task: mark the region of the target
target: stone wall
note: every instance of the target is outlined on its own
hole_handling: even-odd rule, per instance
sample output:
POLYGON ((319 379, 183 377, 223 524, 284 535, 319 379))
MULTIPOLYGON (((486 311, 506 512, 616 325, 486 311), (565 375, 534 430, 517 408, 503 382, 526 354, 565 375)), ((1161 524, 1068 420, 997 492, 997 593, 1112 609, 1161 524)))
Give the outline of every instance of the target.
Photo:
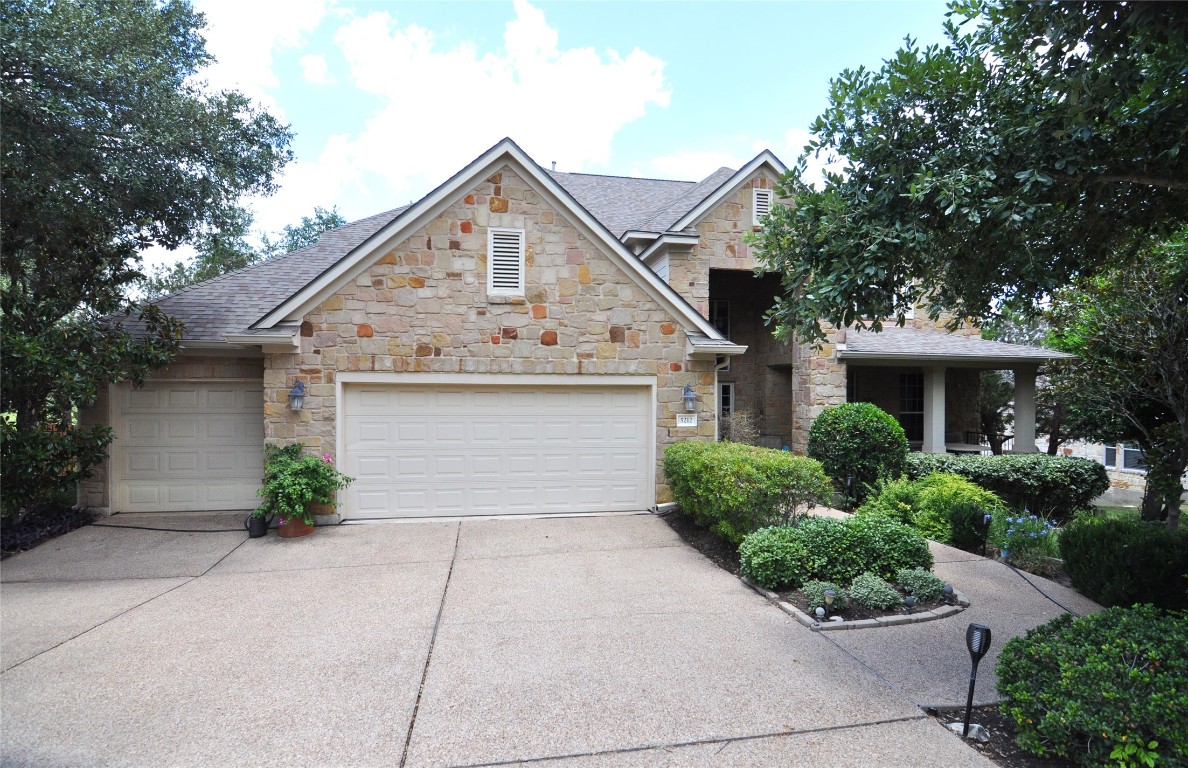
MULTIPOLYGON (((335 379, 340 372, 359 371, 589 375, 633 375, 657 382, 657 463, 668 443, 689 438, 712 439, 715 434, 713 362, 685 360, 686 336, 679 324, 592 242, 526 184, 508 165, 457 199, 443 213, 372 263, 352 282, 305 316, 301 326, 300 354, 267 354, 265 376, 265 439, 278 443, 299 442, 325 451, 335 446, 335 379), (526 234, 526 288, 524 297, 487 296, 487 227, 523 228, 526 234), (676 415, 683 412, 681 396, 685 384, 692 384, 699 397, 699 427, 676 429, 676 415), (307 383, 306 407, 294 414, 284 404, 295 379, 307 383)), ((672 496, 657 466, 657 501, 667 502, 672 496)))
MULTIPOLYGON (((263 361, 259 356, 185 355, 178 358, 169 367, 152 372, 149 383, 156 381, 254 379, 262 377, 263 361)), ((97 466, 90 477, 79 483, 78 504, 101 510, 111 509, 111 473, 110 458, 97 466)), ((110 425, 112 400, 119 393, 114 388, 130 385, 120 384, 100 388, 98 399, 94 405, 80 412, 79 421, 81 426, 110 425)))
POLYGON ((777 178, 764 168, 759 170, 736 190, 721 201, 695 226, 700 239, 697 246, 688 251, 672 250, 669 256, 669 284, 704 316, 708 317, 709 281, 710 269, 754 270, 755 260, 750 247, 745 241, 745 236, 753 231, 752 188, 774 189, 777 178))

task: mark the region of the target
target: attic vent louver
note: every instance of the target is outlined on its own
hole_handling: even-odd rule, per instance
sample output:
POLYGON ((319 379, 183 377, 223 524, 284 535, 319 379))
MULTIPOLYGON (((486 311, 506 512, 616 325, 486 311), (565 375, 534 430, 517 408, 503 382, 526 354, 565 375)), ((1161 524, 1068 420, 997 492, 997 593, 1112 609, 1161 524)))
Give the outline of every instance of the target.
POLYGON ((488 229, 488 250, 489 258, 488 281, 488 293, 494 295, 524 295, 524 231, 517 229, 493 228, 488 229))
POLYGON ((762 218, 770 213, 772 200, 772 190, 755 188, 753 191, 753 225, 757 227, 762 225, 762 218))

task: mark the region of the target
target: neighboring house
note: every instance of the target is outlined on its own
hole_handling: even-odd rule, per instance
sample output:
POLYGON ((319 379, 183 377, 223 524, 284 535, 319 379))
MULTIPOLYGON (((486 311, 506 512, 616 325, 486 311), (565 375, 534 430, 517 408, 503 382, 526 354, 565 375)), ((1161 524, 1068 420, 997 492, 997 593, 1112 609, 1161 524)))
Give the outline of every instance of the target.
MULTIPOLYGON (((1102 464, 1106 469, 1112 488, 1142 494, 1146 489, 1147 464, 1144 453, 1135 442, 1122 442, 1106 444, 1077 440, 1064 443, 1057 449, 1061 455, 1090 459, 1102 464)), ((1188 471, 1181 478, 1181 483, 1188 489, 1188 471)), ((1046 451, 1047 445, 1046 440, 1041 438, 1040 447, 1046 451)))
POLYGON ((810 422, 824 406, 849 399, 873 400, 898 417, 924 450, 943 451, 976 424, 976 370, 1009 366, 1016 370, 1016 402, 1029 407, 1036 366, 1058 353, 948 334, 930 321, 874 333, 835 333, 821 350, 776 342, 762 320, 780 286, 776 276, 756 277, 748 237, 774 203, 774 184, 787 168, 767 151, 739 170, 721 169, 699 183, 546 172, 510 140, 503 140, 418 202, 326 232, 315 245, 185 289, 158 302, 187 325, 183 355, 141 389, 114 384, 82 418, 88 423, 111 423, 116 434, 109 459, 81 489, 82 503, 115 511, 237 510, 255 506, 265 442, 299 442, 334 457, 339 469, 358 479, 341 496, 340 514, 352 518, 642 510, 672 498, 661 468, 664 448, 674 441, 715 439, 719 412, 745 408, 755 415, 765 443, 803 452, 810 422), (295 386, 305 394, 299 410, 289 404, 295 386))

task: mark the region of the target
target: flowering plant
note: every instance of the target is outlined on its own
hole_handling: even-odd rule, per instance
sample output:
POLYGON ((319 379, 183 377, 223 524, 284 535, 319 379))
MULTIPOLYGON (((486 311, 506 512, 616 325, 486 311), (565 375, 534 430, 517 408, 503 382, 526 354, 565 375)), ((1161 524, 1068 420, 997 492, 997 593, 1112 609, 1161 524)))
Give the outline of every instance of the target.
POLYGON ((313 524, 312 504, 317 503, 336 505, 336 492, 345 488, 354 480, 335 469, 333 456, 327 453, 320 456, 302 455, 303 446, 298 444, 282 447, 271 445, 266 446, 266 463, 263 485, 256 494, 265 499, 253 513, 257 518, 278 514, 282 525, 287 518, 300 517, 308 524, 313 524))
POLYGON ((989 539, 991 544, 1000 550, 1004 559, 1037 557, 1048 555, 1055 550, 1053 531, 1055 527, 1050 520, 1027 512, 1023 514, 999 514, 991 517, 989 539))

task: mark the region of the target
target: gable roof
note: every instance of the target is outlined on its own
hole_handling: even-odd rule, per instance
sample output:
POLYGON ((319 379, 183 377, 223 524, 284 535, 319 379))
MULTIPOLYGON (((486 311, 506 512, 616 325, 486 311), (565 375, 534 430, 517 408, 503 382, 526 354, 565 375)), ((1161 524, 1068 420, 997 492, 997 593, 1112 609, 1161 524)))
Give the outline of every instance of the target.
POLYGON ((642 263, 596 218, 510 139, 505 138, 416 203, 401 212, 347 252, 334 264, 299 288, 250 326, 257 329, 272 328, 300 317, 348 282, 355 274, 447 208, 465 191, 505 166, 512 166, 552 206, 567 212, 569 218, 644 291, 665 309, 689 331, 697 331, 712 339, 725 339, 714 327, 658 276, 642 263))
POLYGON ((510 163, 555 206, 569 214, 596 244, 697 339, 716 344, 726 341, 690 304, 642 262, 619 240, 626 232, 643 230, 657 236, 680 227, 694 214, 703 215, 764 162, 781 174, 785 167, 769 152, 762 153, 737 172, 723 167, 698 182, 545 171, 511 140, 505 138, 415 204, 379 213, 324 233, 314 245, 214 278, 160 299, 155 302, 167 313, 181 319, 186 324, 186 341, 193 345, 231 343, 276 343, 297 333, 296 319, 336 290, 366 266, 450 205, 465 187, 485 178, 504 164, 510 163))

